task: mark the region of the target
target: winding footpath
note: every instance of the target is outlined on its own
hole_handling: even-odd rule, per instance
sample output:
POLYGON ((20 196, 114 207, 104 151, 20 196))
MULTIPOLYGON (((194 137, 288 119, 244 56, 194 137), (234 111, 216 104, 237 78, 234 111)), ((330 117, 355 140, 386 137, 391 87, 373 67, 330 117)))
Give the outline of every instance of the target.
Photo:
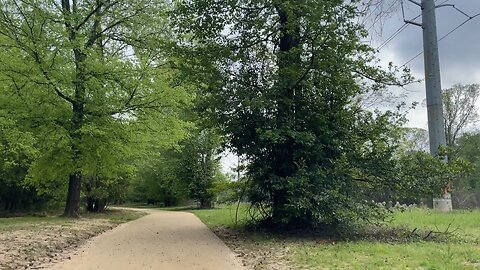
POLYGON ((147 269, 172 270, 246 270, 227 246, 215 235, 192 213, 154 210, 141 210, 148 213, 146 216, 120 226, 110 231, 93 238, 74 253, 69 260, 54 265, 51 269, 64 270, 110 269, 115 270, 132 269, 136 270, 147 269))

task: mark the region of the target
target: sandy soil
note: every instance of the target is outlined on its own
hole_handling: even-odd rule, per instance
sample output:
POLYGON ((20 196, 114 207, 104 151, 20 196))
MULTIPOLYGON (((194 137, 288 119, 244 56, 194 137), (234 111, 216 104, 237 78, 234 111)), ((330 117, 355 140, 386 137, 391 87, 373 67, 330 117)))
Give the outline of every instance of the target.
POLYGON ((68 259, 70 255, 69 251, 76 248, 88 239, 118 225, 106 219, 79 219, 77 220, 70 220, 57 224, 44 223, 24 224, 19 229, 3 231, 0 231, 0 269, 43 269, 44 265, 68 259))
POLYGON ((226 245, 201 222, 197 217, 190 213, 148 210, 149 215, 122 225, 93 239, 72 254, 70 259, 52 266, 51 269, 59 270, 64 269, 75 270, 98 269, 113 269, 117 270, 128 269, 194 270, 241 270, 245 269, 226 245))

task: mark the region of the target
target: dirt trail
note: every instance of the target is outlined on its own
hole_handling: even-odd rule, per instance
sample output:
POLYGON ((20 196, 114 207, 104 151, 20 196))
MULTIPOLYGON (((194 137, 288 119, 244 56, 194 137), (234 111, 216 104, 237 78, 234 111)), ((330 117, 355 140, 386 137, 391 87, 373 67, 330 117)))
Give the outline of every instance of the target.
POLYGON ((122 225, 93 239, 72 254, 71 259, 55 265, 51 269, 85 270, 90 269, 111 269, 115 270, 130 269, 195 270, 245 270, 226 245, 217 237, 195 216, 191 213, 148 210, 149 215, 122 225))

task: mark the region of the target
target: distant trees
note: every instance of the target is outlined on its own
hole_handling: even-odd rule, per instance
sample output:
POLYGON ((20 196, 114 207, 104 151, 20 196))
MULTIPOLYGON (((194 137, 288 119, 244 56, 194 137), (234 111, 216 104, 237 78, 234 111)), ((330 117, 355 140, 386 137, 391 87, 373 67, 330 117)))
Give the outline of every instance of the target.
POLYGON ((471 132, 467 133, 464 133, 458 138, 454 147, 454 160, 462 160, 468 162, 471 166, 471 173, 459 178, 455 179, 453 189, 452 198, 457 205, 462 208, 469 207, 480 207, 480 133, 476 132, 471 132))
MULTIPOLYGON (((456 201, 458 207, 469 203, 475 196, 474 192, 477 188, 478 169, 478 159, 480 156, 477 145, 477 133, 465 132, 469 126, 476 123, 479 118, 477 104, 480 94, 480 86, 477 84, 464 85, 460 84, 456 84, 449 88, 443 90, 444 119, 446 140, 448 148, 444 149, 444 155, 447 155, 450 164, 446 166, 441 175, 435 176, 438 178, 444 178, 444 183, 447 183, 448 189, 453 188, 452 196, 456 201)), ((428 143, 428 135, 425 130, 419 129, 405 129, 405 136, 406 141, 405 146, 407 152, 414 152, 423 150, 428 143)))
POLYGON ((187 198, 186 192, 180 186, 180 181, 177 177, 176 168, 178 168, 178 147, 172 148, 169 147, 165 149, 156 149, 156 151, 149 156, 138 162, 136 177, 130 183, 129 191, 127 196, 127 200, 139 203, 146 203, 167 206, 174 206, 185 201, 187 198))
POLYGON ((188 139, 181 143, 182 151, 181 149, 177 172, 180 183, 185 189, 189 197, 199 202, 200 208, 210 208, 214 205, 212 203, 215 194, 212 191, 216 180, 220 180, 222 176, 219 153, 221 153, 221 138, 212 130, 205 129, 195 133, 188 139))
POLYGON ((465 179, 466 181, 462 186, 466 187, 469 189, 475 189, 480 190, 480 133, 466 133, 461 136, 458 140, 457 149, 457 154, 458 158, 461 158, 470 162, 475 165, 474 173, 465 179))
POLYGON ((403 145, 405 151, 408 152, 416 152, 421 151, 428 152, 429 146, 429 144, 428 131, 424 129, 420 128, 403 128, 403 136, 404 140, 403 145))
POLYGON ((166 206, 171 206, 189 200, 193 200, 197 202, 201 208, 208 208, 213 207, 213 201, 215 197, 223 188, 218 185, 223 185, 226 177, 221 171, 220 157, 221 147, 221 137, 212 130, 206 129, 194 128, 186 139, 182 139, 177 147, 163 149, 139 167, 139 172, 137 181, 132 183, 133 189, 130 194, 133 199, 140 199, 144 202, 160 203, 166 206))
POLYGON ((476 84, 464 85, 460 84, 456 84, 449 88, 443 90, 444 119, 446 140, 448 146, 454 146, 461 132, 469 125, 478 121, 479 117, 477 106, 477 102, 480 96, 480 85, 476 84))

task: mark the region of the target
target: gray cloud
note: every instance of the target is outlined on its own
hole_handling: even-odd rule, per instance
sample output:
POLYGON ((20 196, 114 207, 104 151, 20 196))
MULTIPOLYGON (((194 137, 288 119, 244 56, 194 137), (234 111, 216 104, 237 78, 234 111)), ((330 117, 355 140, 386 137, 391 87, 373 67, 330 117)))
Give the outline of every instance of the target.
MULTIPOLYGON (((480 83, 480 16, 471 20, 448 36, 439 43, 439 47, 442 82, 442 88, 447 88, 456 83, 480 83)), ((422 30, 419 26, 410 25, 386 46, 380 50, 380 59, 386 63, 391 61, 398 65, 402 65, 417 54, 423 49, 422 40, 422 30)), ((439 39, 467 19, 467 17, 451 7, 437 8, 437 29, 439 39)), ((379 45, 404 23, 400 11, 384 22, 381 38, 374 38, 373 47, 379 45)), ((458 8, 472 16, 480 12, 480 0, 449 0, 447 4, 454 4, 458 8)), ((409 114, 409 126, 426 128, 427 124, 426 107, 419 106, 409 114)), ((423 82, 407 86, 407 102, 422 102, 425 98, 425 87, 423 82)), ((408 64, 415 78, 423 79, 423 54, 408 64)), ((406 1, 406 17, 410 19, 415 17, 421 12, 418 7, 406 1)), ((421 17, 415 21, 421 22, 421 17)))

